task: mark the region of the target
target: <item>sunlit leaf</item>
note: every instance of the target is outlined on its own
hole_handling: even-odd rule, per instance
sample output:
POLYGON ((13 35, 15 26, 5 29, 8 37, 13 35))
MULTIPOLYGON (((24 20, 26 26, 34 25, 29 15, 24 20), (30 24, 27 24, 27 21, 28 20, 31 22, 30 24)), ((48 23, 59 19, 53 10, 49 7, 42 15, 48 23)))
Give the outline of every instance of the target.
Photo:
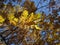
POLYGON ((18 22, 18 18, 14 18, 14 21, 17 22, 18 22))
POLYGON ((39 12, 36 16, 37 20, 39 18, 41 18, 41 16, 42 16, 39 12))
POLYGON ((22 14, 24 18, 25 16, 25 19, 28 15, 28 11, 26 10, 24 10, 22 14))
POLYGON ((28 21, 29 22, 33 21, 34 15, 34 13, 31 13, 28 21))
POLYGON ((3 23, 5 20, 0 14, 0 23, 3 23))
POLYGON ((12 20, 10 20, 10 24, 15 25, 16 27, 16 22, 12 20))
POLYGON ((37 23, 41 21, 41 20, 42 19, 38 19, 33 22, 37 23))
POLYGON ((35 28, 39 30, 41 29, 36 25, 35 24, 35 28))

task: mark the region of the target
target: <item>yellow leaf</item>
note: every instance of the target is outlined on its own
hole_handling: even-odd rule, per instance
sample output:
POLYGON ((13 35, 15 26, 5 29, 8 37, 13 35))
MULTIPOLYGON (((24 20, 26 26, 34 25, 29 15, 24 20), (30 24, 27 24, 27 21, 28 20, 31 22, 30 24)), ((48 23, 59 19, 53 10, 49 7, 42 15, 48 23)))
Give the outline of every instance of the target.
POLYGON ((14 18, 14 21, 17 22, 18 22, 18 18, 14 18))
POLYGON ((3 23, 5 20, 0 14, 0 23, 3 23))
POLYGON ((39 19, 42 15, 39 13, 35 15, 35 19, 39 19))
POLYGON ((18 18, 13 18, 13 19, 8 21, 10 21, 10 25, 11 24, 16 26, 18 22, 18 18))
POLYGON ((28 15, 28 11, 26 10, 24 10, 22 14, 24 18, 25 16, 25 19, 28 15))
POLYGON ((31 14, 28 21, 29 22, 33 21, 34 15, 34 13, 31 13, 31 14))
POLYGON ((39 30, 41 29, 36 25, 35 24, 35 28, 39 30))
POLYGON ((42 20, 40 19, 38 19, 33 22, 37 23, 42 20))
POLYGON ((10 20, 10 24, 15 25, 16 27, 16 22, 12 20, 10 20))
POLYGON ((10 22, 10 24, 15 25, 17 25, 18 19, 19 18, 15 18, 14 13, 10 13, 8 16, 8 18, 10 22))
POLYGON ((19 22, 22 23, 20 22, 24 23, 26 19, 24 18, 26 17, 21 16, 23 17, 19 17, 19 22))
POLYGON ((41 14, 39 12, 37 15, 37 18, 40 18, 41 16, 41 14))

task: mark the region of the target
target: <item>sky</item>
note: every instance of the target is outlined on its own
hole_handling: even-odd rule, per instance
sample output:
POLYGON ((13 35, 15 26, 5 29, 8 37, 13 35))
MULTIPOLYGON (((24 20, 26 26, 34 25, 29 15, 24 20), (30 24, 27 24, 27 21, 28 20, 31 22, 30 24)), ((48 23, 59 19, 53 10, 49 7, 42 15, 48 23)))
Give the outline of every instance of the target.
MULTIPOLYGON (((37 8, 40 8, 40 9, 37 10, 36 13, 38 13, 44 11, 46 14, 47 15, 52 12, 52 8, 50 12, 49 9, 45 7, 42 8, 40 8, 41 6, 48 5, 50 0, 46 0, 44 3, 43 0, 31 0, 31 1, 34 1, 35 5, 37 8), (39 2, 42 2, 38 5, 39 2), (37 6, 38 5, 38 6, 37 6)), ((12 2, 14 6, 14 4, 17 5, 17 1, 14 3, 14 2, 12 2)), ((7 0, 7 2, 5 4, 7 4, 9 2, 9 0, 7 0)), ((22 3, 21 4, 26 0, 22 0, 22 3)), ((60 12, 57 13, 60 14, 60 12)), ((57 0, 54 0, 57 1, 57 0)), ((60 5, 58 4, 60 6, 60 5)))
POLYGON ((44 2, 42 1, 44 0, 38 0, 38 1, 36 0, 32 0, 34 1, 36 6, 37 8, 39 8, 41 9, 39 9, 35 12, 38 12, 36 13, 44 11, 47 15, 52 12, 47 12, 50 10, 45 7, 41 8, 39 7, 46 5, 48 5, 50 0, 48 0, 44 2), (39 2, 39 1, 42 2, 38 5, 39 2), (39 6, 38 7, 37 6, 37 5, 39 6))
MULTIPOLYGON (((39 7, 46 5, 49 3, 49 0, 46 1, 43 3, 43 0, 41 0, 41 4, 38 5, 38 4, 40 0, 31 0, 31 1, 34 1, 35 5, 38 9, 39 7), (37 6, 38 5, 38 6, 37 6)), ((49 14, 47 12, 48 12, 48 9, 45 10, 45 8, 42 8, 37 10, 36 12, 38 13, 38 12, 43 11, 45 10, 45 13, 49 14)), ((14 6, 14 4, 17 5, 17 1, 16 2, 12 2, 14 6)), ((7 2, 5 4, 7 4, 9 2, 9 0, 7 0, 7 2)), ((25 0, 22 1, 22 4, 25 0)))

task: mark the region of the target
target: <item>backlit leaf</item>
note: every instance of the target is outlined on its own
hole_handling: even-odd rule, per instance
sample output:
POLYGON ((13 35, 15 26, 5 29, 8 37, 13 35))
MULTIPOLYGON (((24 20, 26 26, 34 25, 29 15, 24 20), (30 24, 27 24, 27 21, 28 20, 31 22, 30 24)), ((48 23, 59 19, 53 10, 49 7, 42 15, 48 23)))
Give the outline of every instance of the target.
POLYGON ((32 21, 34 17, 34 13, 31 13, 30 18, 29 16, 29 21, 27 22, 31 22, 32 21))
POLYGON ((41 29, 36 25, 35 24, 35 28, 39 30, 41 29))
POLYGON ((14 21, 17 22, 18 22, 18 18, 14 18, 14 21))
POLYGON ((24 10, 22 14, 24 18, 25 16, 25 19, 28 15, 28 11, 26 10, 24 10))
POLYGON ((0 23, 3 23, 5 20, 0 14, 0 23))

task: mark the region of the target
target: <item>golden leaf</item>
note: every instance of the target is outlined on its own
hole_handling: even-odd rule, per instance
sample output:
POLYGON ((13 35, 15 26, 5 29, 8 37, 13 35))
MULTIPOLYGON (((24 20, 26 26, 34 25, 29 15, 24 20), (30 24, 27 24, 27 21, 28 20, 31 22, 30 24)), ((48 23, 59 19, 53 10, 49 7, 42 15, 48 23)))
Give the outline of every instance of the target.
POLYGON ((39 30, 41 29, 36 25, 35 24, 35 28, 39 30))
POLYGON ((17 23, 15 21, 11 20, 10 19, 10 24, 14 25, 15 27, 17 23))
POLYGON ((31 14, 28 21, 29 22, 33 21, 34 15, 34 13, 31 13, 31 14))
POLYGON ((34 18, 35 20, 41 18, 42 15, 39 13, 37 14, 36 14, 34 18))
POLYGON ((26 10, 24 10, 22 14, 24 18, 25 16, 25 19, 28 15, 28 11, 26 10))
POLYGON ((0 23, 3 23, 5 20, 0 14, 0 23))
POLYGON ((18 22, 18 18, 14 18, 14 21, 17 22, 18 22))

